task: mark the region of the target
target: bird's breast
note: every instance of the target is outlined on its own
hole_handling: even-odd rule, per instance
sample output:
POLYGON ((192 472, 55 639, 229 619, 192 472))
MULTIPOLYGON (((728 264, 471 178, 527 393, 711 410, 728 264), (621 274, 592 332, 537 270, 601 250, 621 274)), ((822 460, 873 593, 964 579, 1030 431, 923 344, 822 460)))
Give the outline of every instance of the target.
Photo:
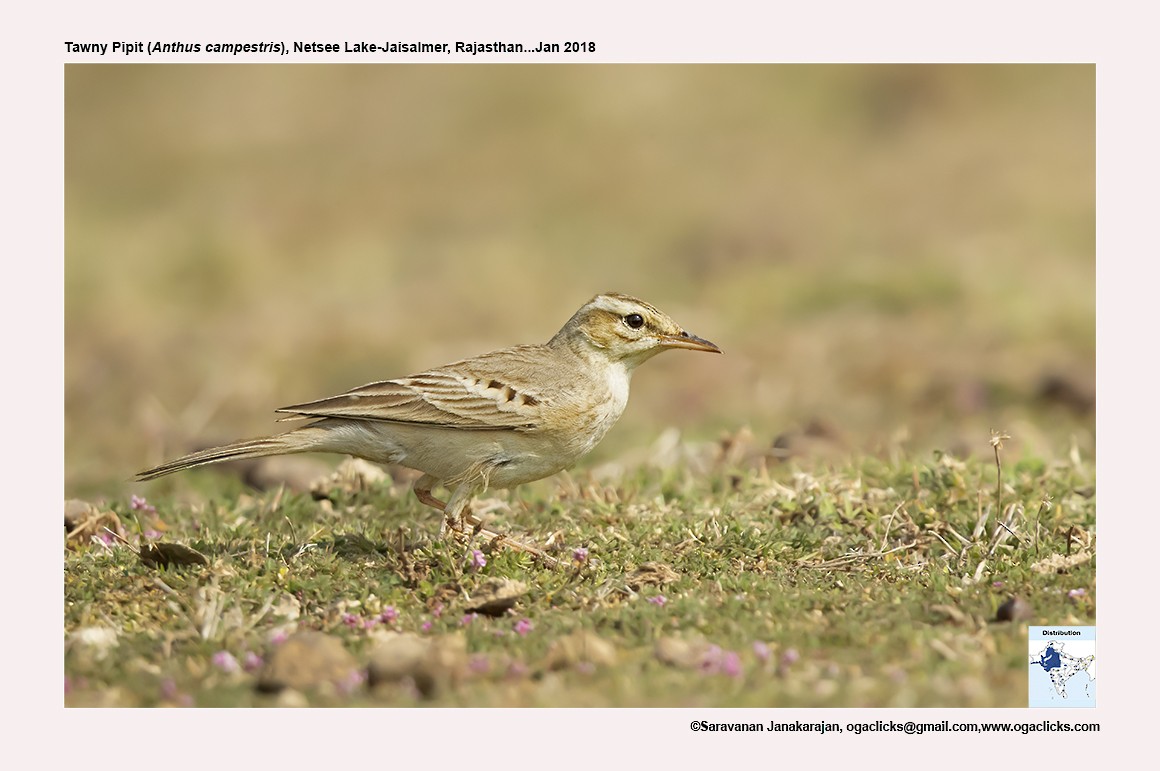
POLYGON ((629 398, 629 373, 623 366, 614 366, 589 383, 578 384, 572 391, 561 398, 552 422, 552 431, 562 446, 562 455, 569 457, 568 465, 593 449, 603 438, 623 413, 629 398))

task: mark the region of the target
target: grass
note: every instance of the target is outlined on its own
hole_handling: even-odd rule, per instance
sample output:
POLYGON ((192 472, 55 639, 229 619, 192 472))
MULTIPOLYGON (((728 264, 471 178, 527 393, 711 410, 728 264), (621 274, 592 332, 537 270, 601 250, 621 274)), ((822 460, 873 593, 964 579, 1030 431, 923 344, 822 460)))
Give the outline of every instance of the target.
POLYGON ((288 696, 259 691, 260 666, 289 631, 317 630, 338 638, 363 670, 381 636, 396 629, 462 645, 462 655, 447 660, 441 687, 419 691, 411 680, 368 687, 357 678, 346 688, 307 689, 295 703, 474 706, 1023 706, 1026 702, 1026 623, 1094 623, 1094 474, 1090 460, 1051 462, 1029 457, 1007 465, 1001 481, 982 459, 967 463, 944 454, 916 462, 869 458, 813 469, 776 461, 742 437, 739 441, 687 447, 682 462, 636 467, 614 481, 578 476, 488 501, 496 526, 558 543, 566 568, 551 571, 512 549, 491 550, 482 569, 471 569, 464 545, 432 539, 438 522, 398 485, 332 491, 322 502, 306 494, 241 492, 229 475, 200 471, 198 482, 222 494, 186 503, 158 490, 155 514, 115 503, 131 543, 164 524, 163 540, 183 542, 207 556, 208 566, 150 568, 127 545, 84 543, 67 552, 65 568, 68 704, 237 706, 284 703, 288 696), (518 579, 529 589, 503 617, 468 616, 466 596, 494 576, 518 579), (610 660, 560 659, 552 644, 585 630, 616 647, 610 660), (692 642, 688 660, 667 663, 657 654, 659 640, 692 642), (996 622, 998 607, 1013 595, 1030 604, 1031 616, 996 622), (117 643, 104 657, 80 629, 112 629, 117 643), (1044 568, 1049 556, 1070 554, 1090 557, 1064 570, 1044 568), (224 671, 213 659, 224 651, 255 670, 224 671), (996 490, 1007 500, 1006 527, 996 524, 996 490), (388 606, 398 614, 388 624, 381 615, 388 606), (522 618, 532 625, 525 635, 515 630, 522 618), (583 563, 571 556, 581 546, 588 550, 583 563))

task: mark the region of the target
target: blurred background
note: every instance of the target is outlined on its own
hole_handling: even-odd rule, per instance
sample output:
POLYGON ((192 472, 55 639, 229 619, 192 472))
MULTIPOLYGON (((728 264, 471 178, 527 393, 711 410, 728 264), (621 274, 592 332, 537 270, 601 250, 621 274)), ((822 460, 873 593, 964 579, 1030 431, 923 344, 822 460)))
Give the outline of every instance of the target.
POLYGON ((1095 337, 1095 71, 1093 66, 948 66, 68 65, 66 78, 66 495, 123 495, 133 472, 201 444, 275 432, 274 409, 513 344, 545 341, 593 294, 610 290, 639 295, 724 349, 724 357, 669 352, 640 368, 626 415, 585 465, 623 456, 674 426, 689 440, 713 440, 748 425, 758 443, 808 456, 817 451, 988 454, 989 428, 1010 432, 1015 453, 1094 453, 1095 337))

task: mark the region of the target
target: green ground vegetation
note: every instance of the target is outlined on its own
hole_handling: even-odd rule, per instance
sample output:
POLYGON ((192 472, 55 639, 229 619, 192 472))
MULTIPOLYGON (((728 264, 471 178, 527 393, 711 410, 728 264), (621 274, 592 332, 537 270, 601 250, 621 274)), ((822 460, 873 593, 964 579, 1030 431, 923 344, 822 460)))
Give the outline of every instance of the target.
POLYGON ((114 505, 129 543, 87 544, 67 552, 65 568, 68 704, 237 706, 285 703, 287 691, 262 690, 263 671, 286 634, 309 628, 334 636, 354 657, 351 681, 294 692, 295 703, 474 706, 1023 706, 1026 699, 1027 623, 1095 623, 1094 465, 1075 451, 1069 460, 1007 459, 998 483, 994 464, 934 454, 920 461, 873 459, 810 467, 770 460, 768 453, 730 440, 671 453, 611 480, 579 474, 477 503, 492 525, 547 547, 563 564, 553 570, 514 550, 435 539, 439 521, 395 483, 332 490, 326 498, 283 491, 247 492, 228 474, 199 471, 200 503, 160 494, 148 506, 114 505), (431 683, 416 674, 369 684, 363 674, 379 643, 401 631, 416 634, 426 645, 447 650, 431 683), (522 581, 527 588, 511 609, 496 617, 471 613, 472 599, 485 582, 496 577, 522 581), (157 566, 135 553, 149 541, 184 543, 205 556, 208 564, 157 566), (566 647, 581 631, 595 637, 592 655, 566 647))

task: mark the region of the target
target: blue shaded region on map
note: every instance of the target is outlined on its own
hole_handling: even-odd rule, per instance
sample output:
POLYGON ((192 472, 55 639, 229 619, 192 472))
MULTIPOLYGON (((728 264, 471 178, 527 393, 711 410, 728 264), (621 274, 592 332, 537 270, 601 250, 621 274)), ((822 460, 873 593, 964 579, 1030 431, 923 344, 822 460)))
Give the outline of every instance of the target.
POLYGON ((1060 655, 1053 646, 1048 646, 1041 657, 1039 663, 1043 669, 1049 671, 1053 669, 1057 669, 1061 667, 1061 660, 1060 655))
POLYGON ((1095 627, 1069 625, 1052 627, 1028 626, 1028 706, 1035 708, 1095 708, 1097 680, 1096 673, 1095 627))

